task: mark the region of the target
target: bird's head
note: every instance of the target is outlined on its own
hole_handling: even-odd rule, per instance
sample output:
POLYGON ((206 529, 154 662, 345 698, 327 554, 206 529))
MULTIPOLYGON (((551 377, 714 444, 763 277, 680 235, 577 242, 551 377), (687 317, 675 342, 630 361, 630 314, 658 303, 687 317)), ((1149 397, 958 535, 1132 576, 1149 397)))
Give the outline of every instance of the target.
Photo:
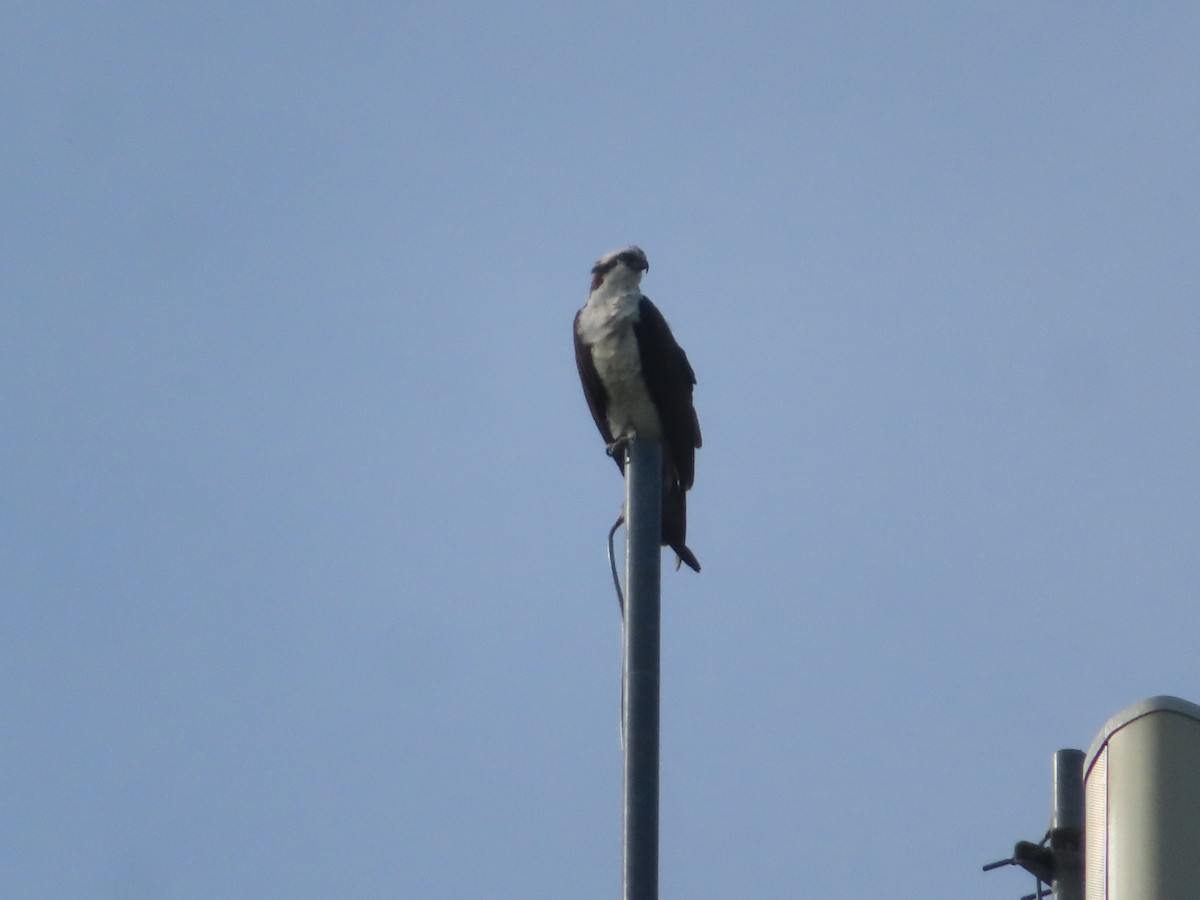
POLYGON ((604 255, 595 264, 592 270, 591 290, 595 291, 603 285, 609 285, 615 288, 633 289, 639 286, 642 274, 648 270, 649 266, 645 253, 639 247, 631 245, 604 255))

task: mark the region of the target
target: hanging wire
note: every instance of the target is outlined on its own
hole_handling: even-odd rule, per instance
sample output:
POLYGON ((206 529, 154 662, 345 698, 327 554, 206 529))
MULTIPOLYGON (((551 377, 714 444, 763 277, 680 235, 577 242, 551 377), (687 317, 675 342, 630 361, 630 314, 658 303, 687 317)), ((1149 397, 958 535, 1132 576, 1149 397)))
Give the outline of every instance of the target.
MULTIPOLYGON (((624 627, 624 600, 617 567, 614 546, 614 540, 616 532, 625 521, 624 509, 623 507, 608 534, 608 554, 614 587, 617 597, 622 619, 622 630, 624 627)), ((621 684, 621 703, 619 715, 620 732, 622 751, 625 747, 625 688, 624 679, 622 675, 621 684)), ((626 651, 624 635, 622 631, 622 673, 624 672, 624 655, 626 651)))
POLYGON ((624 600, 616 563, 614 544, 615 533, 625 521, 624 509, 622 509, 608 534, 608 555, 614 586, 622 616, 624 619, 624 600))

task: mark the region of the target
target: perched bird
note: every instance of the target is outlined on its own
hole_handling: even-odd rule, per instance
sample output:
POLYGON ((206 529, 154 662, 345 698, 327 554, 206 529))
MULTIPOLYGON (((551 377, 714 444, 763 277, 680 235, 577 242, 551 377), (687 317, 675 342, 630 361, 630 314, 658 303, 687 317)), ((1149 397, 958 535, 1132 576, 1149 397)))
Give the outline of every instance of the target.
POLYGON ((574 319, 574 341, 577 365, 588 406, 611 455, 624 473, 623 442, 639 437, 662 441, 663 457, 662 544, 677 553, 676 569, 683 562, 698 573, 701 565, 686 544, 686 494, 694 480, 695 450, 701 446, 701 433, 693 402, 694 373, 683 349, 677 343, 660 311, 640 290, 641 277, 650 268, 644 251, 634 245, 601 256, 593 267, 590 295, 574 319))

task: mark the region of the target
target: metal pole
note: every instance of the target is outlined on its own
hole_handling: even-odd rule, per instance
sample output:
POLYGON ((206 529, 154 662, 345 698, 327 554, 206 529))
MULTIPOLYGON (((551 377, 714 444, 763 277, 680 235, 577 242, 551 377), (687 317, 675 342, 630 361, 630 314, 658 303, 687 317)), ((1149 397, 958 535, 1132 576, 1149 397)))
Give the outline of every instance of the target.
POLYGON ((1083 868, 1082 835, 1084 820, 1083 766, 1085 753, 1077 749, 1063 749, 1056 752, 1053 757, 1054 793, 1050 840, 1055 861, 1053 887, 1056 900, 1083 900, 1083 868))
POLYGON ((662 465, 661 443, 650 440, 631 440, 626 448, 626 584, 624 644, 624 731, 625 735, 623 893, 624 900, 658 900, 659 720, 660 690, 660 608, 662 465))

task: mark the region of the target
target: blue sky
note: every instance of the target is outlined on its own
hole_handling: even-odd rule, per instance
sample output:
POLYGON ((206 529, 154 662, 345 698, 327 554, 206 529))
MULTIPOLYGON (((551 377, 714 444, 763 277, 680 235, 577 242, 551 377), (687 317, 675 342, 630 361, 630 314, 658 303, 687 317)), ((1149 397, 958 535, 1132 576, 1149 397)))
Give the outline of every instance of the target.
POLYGON ((1200 13, 1173 3, 442 4, 11 3, 0 12, 0 270, 0 491, 0 732, 0 894, 21 898, 615 897, 620 877, 619 625, 603 545, 623 492, 581 398, 568 333, 597 255, 630 242, 646 248, 652 267, 644 283, 693 360, 703 430, 688 536, 704 573, 664 571, 662 896, 1014 898, 1031 887, 1014 873, 978 869, 1046 828, 1053 750, 1087 746, 1111 713, 1154 693, 1200 700, 1197 629, 1200 425, 1200 186, 1200 13))

